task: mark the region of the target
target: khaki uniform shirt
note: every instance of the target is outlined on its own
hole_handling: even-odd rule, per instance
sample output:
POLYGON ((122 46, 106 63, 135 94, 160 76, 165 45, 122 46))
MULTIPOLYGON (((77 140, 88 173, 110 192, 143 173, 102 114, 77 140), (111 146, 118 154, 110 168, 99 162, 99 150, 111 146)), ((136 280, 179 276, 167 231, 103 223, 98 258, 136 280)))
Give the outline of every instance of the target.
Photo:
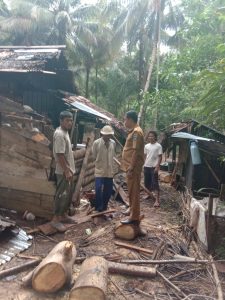
POLYGON ((56 168, 55 173, 59 175, 62 175, 64 172, 61 166, 58 161, 57 154, 64 154, 66 160, 69 167, 74 174, 75 172, 75 164, 74 159, 71 142, 70 139, 68 132, 63 130, 61 127, 58 127, 55 131, 53 138, 53 155, 55 159, 56 163, 56 168))
POLYGON ((115 142, 111 139, 109 140, 109 144, 108 148, 106 147, 105 142, 102 138, 98 138, 94 143, 92 148, 93 156, 95 160, 95 177, 105 177, 112 178, 114 174, 113 173, 113 158, 115 155, 115 142))
POLYGON ((133 153, 136 152, 136 158, 137 158, 136 162, 136 166, 134 166, 134 171, 136 171, 141 172, 144 162, 144 137, 142 129, 137 125, 128 135, 126 141, 125 145, 123 149, 122 158, 121 169, 127 173, 128 169, 131 165, 133 153))

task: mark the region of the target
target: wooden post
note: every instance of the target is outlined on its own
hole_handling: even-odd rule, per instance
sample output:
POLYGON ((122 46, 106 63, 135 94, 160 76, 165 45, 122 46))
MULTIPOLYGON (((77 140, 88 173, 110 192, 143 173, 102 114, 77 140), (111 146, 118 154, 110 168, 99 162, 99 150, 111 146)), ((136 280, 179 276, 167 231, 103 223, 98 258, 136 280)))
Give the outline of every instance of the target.
POLYGON ((205 157, 204 160, 211 173, 216 180, 219 185, 220 181, 220 180, 213 169, 205 157))
POLYGON ((220 195, 220 199, 221 201, 225 201, 225 184, 223 184, 225 183, 221 184, 220 195))
POLYGON ((88 163, 88 159, 92 150, 92 146, 94 141, 95 136, 94 131, 91 134, 91 138, 90 136, 89 140, 87 144, 87 147, 85 155, 81 169, 78 179, 75 189, 72 199, 72 201, 75 207, 78 207, 79 205, 79 194, 82 186, 85 173, 88 163))
POLYGON ((76 127, 76 122, 78 110, 74 110, 74 114, 73 123, 71 131, 70 136, 71 143, 73 143, 74 137, 74 131, 76 127))
POLYGON ((81 267, 80 273, 76 281, 75 285, 70 294, 69 300, 87 300, 91 299, 100 300, 106 300, 107 285, 108 265, 107 261, 103 258, 94 256, 85 260, 81 267))
POLYGON ((207 237, 208 251, 211 251, 212 247, 212 219, 213 203, 213 197, 210 193, 209 196, 208 208, 207 219, 207 237))

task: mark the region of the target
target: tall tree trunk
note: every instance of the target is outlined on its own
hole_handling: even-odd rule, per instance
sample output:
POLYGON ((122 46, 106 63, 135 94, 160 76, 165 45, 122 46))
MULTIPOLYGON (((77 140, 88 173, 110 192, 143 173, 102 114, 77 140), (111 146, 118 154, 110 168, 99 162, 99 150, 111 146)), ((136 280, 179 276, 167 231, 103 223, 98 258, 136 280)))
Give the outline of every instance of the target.
POLYGON ((95 99, 97 105, 98 103, 98 68, 96 65, 95 72, 95 99))
POLYGON ((159 97, 159 72, 160 54, 160 53, 161 33, 160 35, 161 27, 161 8, 159 8, 159 14, 158 18, 159 20, 158 33, 158 37, 157 54, 157 64, 156 81, 156 108, 155 113, 153 119, 153 130, 156 130, 157 128, 158 119, 159 111, 159 103, 158 105, 159 97))
POLYGON ((140 93, 143 88, 144 69, 144 52, 143 35, 143 30, 141 30, 139 36, 139 70, 138 68, 139 76, 139 86, 138 101, 142 100, 141 99, 141 95, 140 93))
POLYGON ((88 67, 86 67, 86 82, 85 93, 85 97, 88 98, 89 98, 89 82, 90 72, 90 68, 88 67))
POLYGON ((154 39, 152 53, 150 58, 148 70, 147 77, 144 88, 143 96, 142 101, 140 108, 140 110, 138 116, 138 124, 142 123, 141 122, 142 117, 144 109, 144 96, 147 92, 149 88, 153 69, 156 60, 157 54, 157 49, 159 38, 158 34, 160 30, 159 25, 160 27, 160 16, 159 18, 161 7, 161 0, 158 0, 158 4, 156 16, 155 27, 154 39))

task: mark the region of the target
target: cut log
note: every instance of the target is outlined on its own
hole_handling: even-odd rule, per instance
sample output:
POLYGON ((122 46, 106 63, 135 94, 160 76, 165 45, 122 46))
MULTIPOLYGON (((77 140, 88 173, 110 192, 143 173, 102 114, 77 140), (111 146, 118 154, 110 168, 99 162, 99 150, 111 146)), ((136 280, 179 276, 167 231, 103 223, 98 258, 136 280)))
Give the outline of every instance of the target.
POLYGON ((128 224, 123 224, 119 222, 119 223, 116 224, 115 230, 114 232, 116 237, 126 240, 132 240, 136 238, 140 233, 141 235, 140 228, 138 225, 128 224))
POLYGON ((76 255, 76 249, 74 244, 70 241, 62 241, 56 245, 46 257, 33 272, 32 277, 32 285, 33 289, 39 292, 55 292, 62 288, 66 284, 71 283, 73 265, 75 261, 76 255))
POLYGON ((88 300, 93 299, 98 300, 102 300, 106 299, 107 285, 108 265, 107 261, 103 258, 94 256, 94 257, 89 258, 84 261, 81 267, 80 273, 76 281, 75 285, 70 294, 69 300, 88 300))
POLYGON ((159 177, 160 181, 166 183, 170 183, 172 178, 172 175, 170 173, 166 172, 160 172, 159 177))
POLYGON ((115 241, 115 245, 129 249, 134 250, 140 252, 142 252, 148 254, 153 254, 153 251, 149 249, 143 248, 133 245, 121 242, 115 241))
POLYGON ((109 273, 112 274, 116 274, 132 276, 143 277, 152 278, 156 276, 156 268, 140 266, 134 266, 126 264, 112 262, 108 262, 109 273))
POLYGON ((88 160, 92 150, 92 146, 95 136, 94 131, 93 131, 89 140, 88 143, 85 155, 82 166, 77 183, 75 189, 72 199, 72 201, 75 207, 78 207, 79 205, 79 198, 80 190, 83 184, 83 181, 86 169, 88 164, 88 160))

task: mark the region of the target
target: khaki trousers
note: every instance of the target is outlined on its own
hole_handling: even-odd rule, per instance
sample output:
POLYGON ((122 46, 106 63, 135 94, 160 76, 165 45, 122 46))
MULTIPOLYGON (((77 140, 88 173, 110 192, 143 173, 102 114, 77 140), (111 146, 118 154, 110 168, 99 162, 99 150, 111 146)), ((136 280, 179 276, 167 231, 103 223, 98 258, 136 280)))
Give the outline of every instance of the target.
POLYGON ((139 221, 140 219, 140 186, 141 176, 141 172, 137 171, 134 171, 131 177, 126 177, 127 184, 128 190, 129 201, 130 209, 130 219, 135 221, 139 221))

